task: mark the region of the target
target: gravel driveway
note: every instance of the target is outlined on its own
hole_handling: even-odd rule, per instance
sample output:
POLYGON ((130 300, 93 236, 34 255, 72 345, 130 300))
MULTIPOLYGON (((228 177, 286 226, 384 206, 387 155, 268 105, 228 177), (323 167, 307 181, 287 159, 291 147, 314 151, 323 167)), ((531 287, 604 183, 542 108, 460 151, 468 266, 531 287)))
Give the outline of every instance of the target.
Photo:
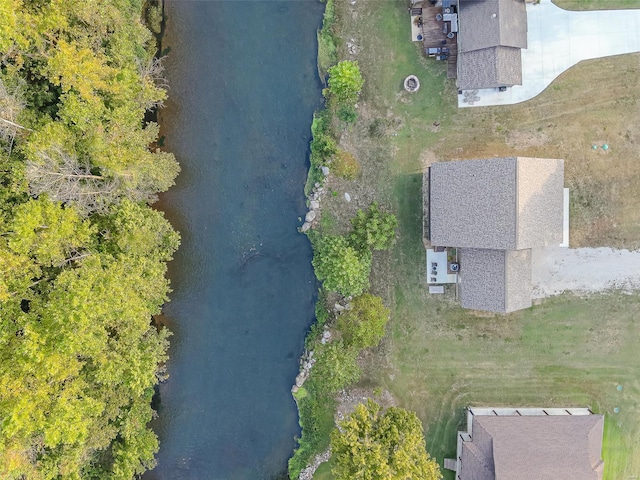
POLYGON ((571 249, 555 247, 548 247, 543 249, 533 249, 532 261, 533 265, 532 277, 533 291, 533 298, 542 298, 559 294, 565 291, 572 291, 580 293, 586 293, 603 291, 611 289, 631 290, 640 289, 640 251, 616 250, 609 248, 589 248, 571 249))

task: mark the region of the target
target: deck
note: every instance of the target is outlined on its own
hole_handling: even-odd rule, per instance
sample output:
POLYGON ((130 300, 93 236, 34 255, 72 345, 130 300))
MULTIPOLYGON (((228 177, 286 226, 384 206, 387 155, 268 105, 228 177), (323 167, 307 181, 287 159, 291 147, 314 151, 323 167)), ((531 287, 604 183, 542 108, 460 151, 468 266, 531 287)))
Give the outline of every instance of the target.
POLYGON ((442 20, 437 20, 436 16, 442 13, 442 7, 437 7, 426 2, 422 7, 422 39, 424 48, 437 47, 449 47, 449 56, 447 60, 447 78, 452 79, 457 78, 457 32, 453 38, 448 38, 445 32, 445 23, 448 27, 451 24, 442 20))

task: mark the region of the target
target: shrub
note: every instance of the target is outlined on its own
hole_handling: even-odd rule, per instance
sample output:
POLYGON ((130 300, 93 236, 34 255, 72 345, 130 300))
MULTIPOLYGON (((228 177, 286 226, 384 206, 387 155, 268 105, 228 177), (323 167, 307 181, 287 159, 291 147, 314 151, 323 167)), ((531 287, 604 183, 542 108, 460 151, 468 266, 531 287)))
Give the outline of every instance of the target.
POLYGON ((330 291, 335 291, 345 296, 359 295, 368 288, 371 265, 371 254, 370 250, 360 251, 351 246, 345 237, 339 236, 326 236, 318 240, 313 259, 313 265, 318 279, 324 282, 324 288, 330 291))
POLYGON ((389 310, 384 305, 380 297, 366 293, 353 299, 351 303, 351 308, 340 315, 337 325, 340 332, 346 345, 351 348, 361 349, 378 345, 385 332, 385 327, 389 319, 390 314, 389 310))
POLYGON ((329 93, 340 103, 351 104, 355 104, 363 86, 364 82, 357 61, 345 60, 332 67, 328 70, 329 76, 329 93))
POLYGON ((360 165, 354 155, 348 152, 339 149, 336 154, 335 154, 331 163, 331 169, 335 175, 350 180, 356 178, 360 172, 360 165))
POLYGON ((357 118, 357 112, 354 106, 349 104, 341 104, 337 111, 337 115, 339 119, 348 124, 356 123, 357 118))
POLYGON ((337 62, 337 58, 336 39, 332 32, 332 27, 335 22, 335 17, 334 0, 327 0, 324 13, 322 29, 318 31, 317 35, 318 43, 318 70, 321 78, 324 78, 329 68, 337 62))
POLYGON ((369 127, 369 136, 373 138, 380 138, 384 137, 387 133, 388 122, 384 119, 380 118, 376 118, 378 119, 373 120, 369 127))
POLYGON ((307 181, 305 188, 305 193, 309 194, 312 188, 315 183, 323 183, 324 177, 319 167, 325 165, 337 151, 336 143, 331 134, 329 125, 330 121, 330 114, 328 110, 322 110, 315 113, 311 127, 312 135, 312 140, 310 146, 311 153, 310 158, 311 166, 309 170, 307 181))
POLYGON ((381 212, 376 202, 373 202, 367 212, 359 210, 351 222, 354 228, 350 236, 350 241, 352 245, 359 249, 371 248, 375 250, 382 250, 390 248, 393 244, 395 240, 395 230, 397 227, 397 219, 393 214, 381 212))
POLYGON ((349 348, 340 340, 325 345, 321 348, 318 354, 316 363, 313 368, 311 374, 315 381, 322 385, 322 390, 327 394, 331 394, 335 393, 359 379, 361 372, 356 361, 359 351, 353 348, 349 348))

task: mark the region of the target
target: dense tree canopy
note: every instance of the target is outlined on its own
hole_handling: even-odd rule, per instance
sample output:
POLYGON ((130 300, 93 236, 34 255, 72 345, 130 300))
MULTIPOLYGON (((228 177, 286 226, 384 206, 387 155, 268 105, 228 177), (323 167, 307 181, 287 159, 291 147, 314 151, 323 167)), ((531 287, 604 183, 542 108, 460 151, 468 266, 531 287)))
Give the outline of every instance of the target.
POLYGON ((153 37, 141 21, 143 0, 0 0, 0 271, 0 479, 129 479, 151 467, 159 443, 147 425, 153 415, 150 403, 166 354, 168 333, 151 322, 167 298, 166 264, 179 244, 178 236, 161 214, 147 206, 157 193, 171 186, 179 169, 174 157, 153 148, 158 135, 158 125, 143 120, 148 109, 161 105, 166 93, 157 82, 160 70, 153 37))
POLYGON ((368 400, 366 404, 359 404, 352 415, 340 423, 339 428, 333 431, 331 437, 332 457, 334 461, 333 474, 337 480, 405 480, 409 479, 432 480, 440 480, 442 476, 438 464, 428 454, 425 449, 425 442, 420 421, 415 414, 401 408, 390 407, 384 413, 378 403, 368 400))

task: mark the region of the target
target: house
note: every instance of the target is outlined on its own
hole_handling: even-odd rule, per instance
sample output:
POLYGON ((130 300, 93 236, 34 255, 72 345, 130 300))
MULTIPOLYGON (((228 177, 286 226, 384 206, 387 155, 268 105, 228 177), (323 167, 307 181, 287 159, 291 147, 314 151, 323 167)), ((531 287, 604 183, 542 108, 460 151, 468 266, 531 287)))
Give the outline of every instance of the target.
POLYGON ((508 87, 522 84, 522 72, 521 49, 527 49, 527 14, 524 0, 458 0, 458 34, 457 85, 459 90, 467 90, 508 87))
POLYGON ((467 412, 467 430, 458 432, 457 459, 445 459, 445 467, 456 471, 455 480, 603 480, 604 463, 601 457, 604 422, 604 416, 594 414, 586 408, 469 408, 467 412))
POLYGON ((516 157, 434 163, 427 172, 425 196, 428 200, 428 238, 432 246, 457 248, 459 266, 458 275, 460 300, 464 308, 504 313, 531 307, 532 248, 560 245, 567 233, 565 219, 567 208, 564 187, 564 160, 516 157))

